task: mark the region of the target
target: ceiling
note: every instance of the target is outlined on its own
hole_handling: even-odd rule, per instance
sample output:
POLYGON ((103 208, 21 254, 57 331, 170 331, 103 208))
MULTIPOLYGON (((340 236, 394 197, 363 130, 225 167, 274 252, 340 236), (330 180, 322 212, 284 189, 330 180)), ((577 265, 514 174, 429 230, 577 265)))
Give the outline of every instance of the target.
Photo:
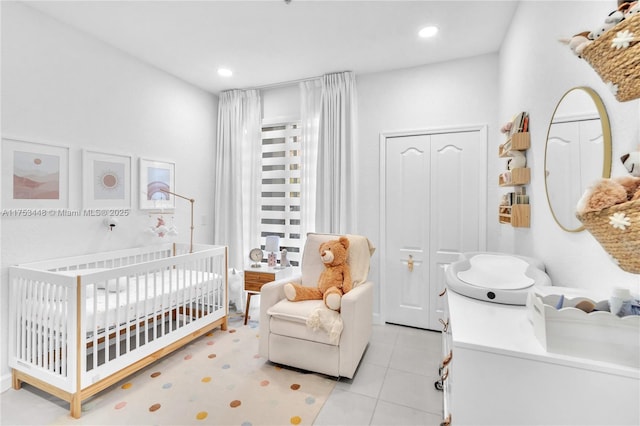
POLYGON ((517 1, 401 1, 325 1, 293 0, 287 4, 284 0, 172 1, 29 1, 25 3, 122 51, 208 91, 215 93, 232 88, 263 87, 318 76, 326 73, 350 70, 358 75, 405 68, 490 53, 498 51, 517 6, 517 1), (416 33, 425 25, 437 25, 440 31, 433 39, 420 39, 416 33), (234 71, 234 76, 225 78, 217 74, 218 67, 226 67, 234 71))

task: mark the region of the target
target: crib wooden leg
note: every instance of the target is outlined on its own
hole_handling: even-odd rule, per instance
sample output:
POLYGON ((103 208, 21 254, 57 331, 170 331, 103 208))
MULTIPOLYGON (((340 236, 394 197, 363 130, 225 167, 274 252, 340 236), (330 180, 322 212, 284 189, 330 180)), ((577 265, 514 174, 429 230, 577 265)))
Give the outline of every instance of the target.
POLYGON ((81 417, 81 403, 82 401, 79 393, 77 393, 72 395, 70 403, 70 416, 77 419, 81 417))
POLYGON ((228 318, 225 316, 221 325, 221 330, 226 332, 228 323, 228 318))
POLYGON ((17 378, 16 372, 13 368, 12 371, 12 385, 13 389, 17 390, 21 389, 22 385, 22 381, 21 380, 17 378))

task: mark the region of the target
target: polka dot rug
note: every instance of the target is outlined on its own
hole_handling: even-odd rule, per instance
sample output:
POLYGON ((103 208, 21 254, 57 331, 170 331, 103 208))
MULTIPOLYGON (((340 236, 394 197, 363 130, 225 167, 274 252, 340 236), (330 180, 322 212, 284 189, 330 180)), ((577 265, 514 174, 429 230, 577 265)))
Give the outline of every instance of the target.
POLYGON ((65 425, 230 425, 247 426, 270 425, 311 425, 336 384, 335 380, 328 377, 274 365, 258 355, 258 328, 252 323, 246 326, 230 326, 226 332, 217 329, 135 374, 85 402, 82 407, 82 418, 75 420, 68 415, 57 418, 54 424, 65 425))

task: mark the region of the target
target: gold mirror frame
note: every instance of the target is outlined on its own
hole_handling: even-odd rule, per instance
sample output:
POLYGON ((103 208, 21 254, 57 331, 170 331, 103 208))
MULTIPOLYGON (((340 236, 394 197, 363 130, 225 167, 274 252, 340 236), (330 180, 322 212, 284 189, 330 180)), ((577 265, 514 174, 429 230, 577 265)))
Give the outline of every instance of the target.
MULTIPOLYGON (((611 174, 612 144, 611 131, 609 118, 602 100, 594 90, 588 87, 580 86, 568 90, 560 99, 555 108, 548 128, 545 145, 544 169, 545 175, 545 191, 549 208, 556 223, 564 230, 568 232, 579 232, 585 229, 583 224, 574 229, 570 229, 559 220, 553 208, 549 192, 547 170, 548 172, 548 161, 549 139, 553 123, 559 108, 567 96, 574 91, 583 91, 587 94, 595 104, 600 120, 602 128, 603 146, 603 151, 602 178, 609 178, 611 174)), ((586 189, 582 187, 582 192, 586 189)))

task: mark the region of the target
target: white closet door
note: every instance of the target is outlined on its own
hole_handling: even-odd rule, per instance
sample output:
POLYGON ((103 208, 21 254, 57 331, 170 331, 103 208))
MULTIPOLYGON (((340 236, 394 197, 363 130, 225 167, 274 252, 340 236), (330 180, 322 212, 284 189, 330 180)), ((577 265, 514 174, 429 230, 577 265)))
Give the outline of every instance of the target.
POLYGON ((485 194, 486 176, 480 177, 480 171, 486 159, 479 131, 386 137, 385 141, 384 234, 384 276, 381 283, 384 287, 384 319, 388 322, 436 330, 442 329, 437 319, 442 316, 442 298, 437 296, 444 287, 444 267, 456 259, 459 252, 479 250, 481 243, 480 232, 481 222, 486 216, 480 212, 481 194, 485 194))

